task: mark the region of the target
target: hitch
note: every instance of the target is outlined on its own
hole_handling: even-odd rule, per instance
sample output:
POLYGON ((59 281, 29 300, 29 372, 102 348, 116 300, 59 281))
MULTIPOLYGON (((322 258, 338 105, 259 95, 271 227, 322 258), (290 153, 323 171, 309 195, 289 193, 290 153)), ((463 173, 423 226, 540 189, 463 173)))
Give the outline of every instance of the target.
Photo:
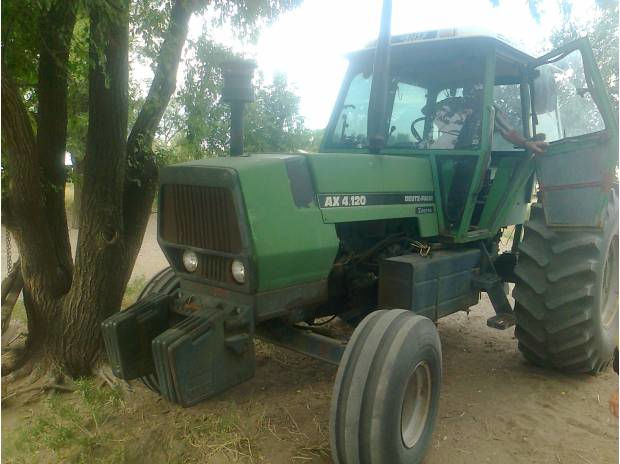
POLYGON ((347 342, 313 332, 310 327, 308 329, 276 322, 257 328, 257 336, 267 342, 298 352, 334 365, 338 365, 346 347, 347 342))

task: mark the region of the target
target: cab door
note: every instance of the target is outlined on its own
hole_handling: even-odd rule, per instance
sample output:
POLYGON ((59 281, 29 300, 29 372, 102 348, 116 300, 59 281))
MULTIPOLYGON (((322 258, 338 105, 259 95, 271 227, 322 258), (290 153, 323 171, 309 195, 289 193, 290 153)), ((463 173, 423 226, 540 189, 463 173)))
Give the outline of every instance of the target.
POLYGON ((538 135, 545 134, 546 141, 550 143, 548 150, 536 158, 536 174, 548 225, 559 227, 601 227, 603 209, 606 205, 612 185, 616 182, 616 168, 618 161, 618 120, 612 108, 607 91, 595 62, 589 42, 584 38, 570 43, 539 58, 532 67, 531 79, 533 128, 538 135))

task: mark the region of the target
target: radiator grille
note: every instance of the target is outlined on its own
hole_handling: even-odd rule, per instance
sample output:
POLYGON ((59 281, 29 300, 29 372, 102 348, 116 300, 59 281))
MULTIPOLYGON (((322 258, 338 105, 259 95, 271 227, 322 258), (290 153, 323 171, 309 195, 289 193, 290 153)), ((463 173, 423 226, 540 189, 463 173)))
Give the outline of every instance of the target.
MULTIPOLYGON (((193 274, 209 280, 226 283, 232 282, 231 266, 232 260, 231 258, 215 255, 211 255, 198 253, 198 266, 196 270, 193 274)), ((168 251, 174 267, 186 272, 183 263, 182 258, 184 250, 180 249, 172 249, 168 251)))
POLYGON ((229 189, 218 187, 168 184, 162 186, 161 233, 164 240, 171 243, 187 245, 202 249, 232 253, 237 253, 241 252, 242 247, 238 220, 235 211, 232 193, 229 189))
POLYGON ((230 271, 230 261, 228 258, 217 256, 203 256, 205 255, 199 257, 199 266, 197 270, 198 274, 205 278, 216 281, 223 282, 229 281, 230 271))

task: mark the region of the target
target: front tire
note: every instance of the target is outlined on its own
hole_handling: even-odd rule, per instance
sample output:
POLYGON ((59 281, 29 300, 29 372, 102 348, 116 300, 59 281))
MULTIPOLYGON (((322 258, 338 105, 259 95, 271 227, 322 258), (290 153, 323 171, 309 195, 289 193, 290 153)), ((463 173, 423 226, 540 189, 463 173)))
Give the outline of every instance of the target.
POLYGON ((404 310, 378 310, 368 315, 356 328, 348 344, 338 369, 332 397, 330 416, 330 437, 333 461, 338 464, 381 464, 420 463, 429 447, 437 416, 441 378, 441 349, 439 337, 435 326, 431 320, 404 310))
POLYGON ((618 204, 617 191, 613 189, 606 209, 602 231, 590 231, 552 230, 546 226, 543 207, 539 204, 532 205, 531 219, 525 223, 525 232, 523 240, 519 247, 519 259, 514 271, 518 278, 514 289, 516 324, 515 334, 519 348, 526 359, 539 366, 552 368, 566 372, 580 372, 597 373, 606 368, 612 359, 618 336, 618 204))

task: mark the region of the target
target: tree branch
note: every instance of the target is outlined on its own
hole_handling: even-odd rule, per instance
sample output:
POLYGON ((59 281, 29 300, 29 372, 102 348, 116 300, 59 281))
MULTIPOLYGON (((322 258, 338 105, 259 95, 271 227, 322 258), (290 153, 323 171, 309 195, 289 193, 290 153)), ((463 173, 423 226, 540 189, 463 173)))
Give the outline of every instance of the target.
POLYGON ((11 212, 10 228, 14 234, 20 250, 23 277, 26 284, 40 288, 42 295, 60 296, 67 291, 67 277, 54 251, 56 246, 45 217, 44 194, 41 179, 39 156, 36 146, 34 133, 30 119, 18 89, 4 66, 1 79, 2 97, 1 105, 2 115, 1 121, 2 139, 5 145, 3 151, 7 164, 8 184, 4 201, 10 205, 3 205, 3 209, 11 212))
MULTIPOLYGON (((157 164, 152 152, 152 145, 155 133, 176 86, 176 75, 188 29, 188 23, 192 13, 203 4, 206 0, 176 0, 172 8, 171 15, 166 34, 157 58, 157 66, 149 92, 128 138, 127 153, 129 163, 124 195, 125 238, 129 249, 139 249, 145 228, 149 218, 157 181, 157 164)), ((128 278, 135 260, 133 256, 125 270, 128 278)))
POLYGON ((90 215, 82 215, 80 227, 97 228, 93 233, 101 236, 99 240, 99 247, 105 247, 105 242, 112 242, 122 234, 122 197, 126 160, 126 147, 128 104, 128 0, 110 0, 106 2, 94 2, 90 9, 90 57, 91 65, 89 75, 89 116, 85 157, 83 163, 84 176, 82 198, 84 208, 88 209, 90 215))
POLYGON ((3 117, 1 118, 2 136, 2 140, 5 144, 5 152, 9 163, 16 162, 19 154, 28 159, 27 165, 32 169, 36 156, 35 139, 30 119, 21 97, 12 77, 8 75, 8 72, 4 66, 1 80, 2 96, 2 109, 3 117))
POLYGON ((56 1, 51 6, 48 12, 40 18, 40 33, 38 79, 37 145, 43 176, 44 186, 45 215, 56 244, 55 250, 58 256, 58 260, 66 271, 67 276, 71 276, 73 267, 64 200, 66 173, 64 164, 66 148, 67 130, 67 93, 68 79, 67 70, 70 46, 76 18, 77 5, 75 1, 56 1))
POLYGON ((170 20, 166 34, 157 58, 157 66, 149 92, 130 134, 128 141, 128 152, 130 157, 144 148, 148 151, 152 143, 155 133, 163 114, 176 87, 176 77, 182 51, 187 36, 189 17, 205 1, 193 0, 177 0, 172 7, 170 20))

